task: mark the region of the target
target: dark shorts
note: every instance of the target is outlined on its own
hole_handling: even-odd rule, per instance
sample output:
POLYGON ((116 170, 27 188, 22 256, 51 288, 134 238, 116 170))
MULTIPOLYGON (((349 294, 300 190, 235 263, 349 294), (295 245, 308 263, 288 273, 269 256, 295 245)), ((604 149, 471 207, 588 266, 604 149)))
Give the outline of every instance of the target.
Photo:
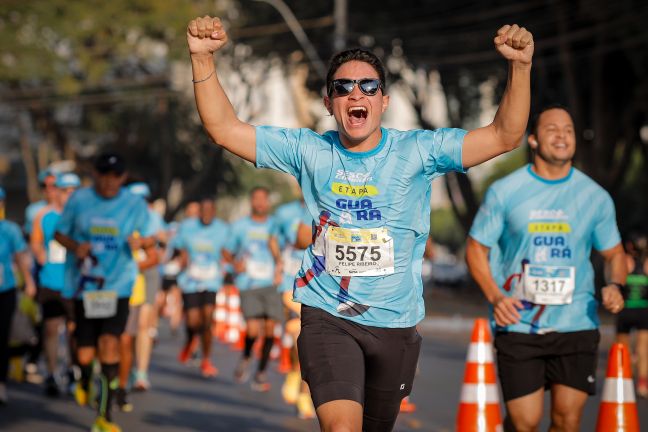
POLYGON ((600 335, 598 330, 561 333, 555 332, 545 334, 497 333, 494 343, 497 353, 497 364, 504 400, 509 401, 532 393, 541 388, 549 389, 552 384, 560 384, 594 395, 596 390, 596 370, 600 335))
POLYGON ((72 300, 63 298, 61 292, 44 287, 40 287, 38 291, 38 301, 41 305, 43 319, 46 320, 54 318, 63 317, 69 320, 74 320, 74 306, 72 300))
POLYGON ((101 335, 113 335, 118 337, 124 333, 129 313, 129 298, 119 298, 115 316, 109 318, 89 319, 85 317, 84 306, 82 300, 74 300, 76 329, 75 327, 75 338, 79 347, 96 346, 98 340, 101 335))
POLYGON ((162 286, 161 284, 162 291, 166 292, 170 290, 173 286, 177 286, 177 278, 175 277, 166 277, 166 276, 162 278, 162 286))
POLYGON ((203 292, 189 293, 182 293, 183 305, 183 310, 187 311, 186 310, 194 308, 201 308, 208 305, 215 306, 216 292, 208 291, 201 291, 203 292))
POLYGON ((301 332, 298 341, 298 350, 302 376, 309 385, 315 407, 334 400, 352 400, 364 405, 363 423, 366 430, 391 431, 398 415, 401 400, 411 392, 422 340, 415 327, 401 328, 384 328, 362 325, 346 319, 336 317, 319 309, 302 305, 301 332))
POLYGON ((259 318, 270 319, 279 322, 283 322, 284 318, 283 305, 281 295, 274 286, 252 289, 240 292, 241 308, 245 320, 259 318))
POLYGON ((621 311, 616 317, 616 327, 617 333, 629 333, 633 330, 648 330, 648 308, 634 308, 630 309, 626 308, 621 311))

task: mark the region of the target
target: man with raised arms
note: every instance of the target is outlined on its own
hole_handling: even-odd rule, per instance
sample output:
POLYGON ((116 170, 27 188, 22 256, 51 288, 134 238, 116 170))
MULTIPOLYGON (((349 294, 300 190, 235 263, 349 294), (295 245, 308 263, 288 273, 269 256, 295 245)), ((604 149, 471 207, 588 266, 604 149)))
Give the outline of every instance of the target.
POLYGON ((303 376, 310 389, 322 431, 384 431, 393 429, 401 400, 411 391, 421 340, 415 326, 424 316, 421 274, 421 263, 429 228, 431 179, 449 171, 463 171, 519 146, 529 115, 531 61, 534 48, 532 34, 516 25, 502 26, 494 37, 495 48, 509 63, 509 80, 493 123, 470 132, 458 129, 400 131, 381 127, 381 118, 389 104, 384 69, 377 56, 358 48, 334 55, 327 75, 324 105, 335 118, 339 130, 320 135, 311 130, 251 126, 239 120, 216 76, 213 54, 224 46, 228 38, 219 19, 206 16, 190 21, 187 32, 198 112, 210 137, 221 146, 260 167, 272 168, 294 175, 302 188, 305 204, 315 223, 315 244, 307 250, 295 283, 294 299, 302 304, 302 328, 298 347, 303 376))

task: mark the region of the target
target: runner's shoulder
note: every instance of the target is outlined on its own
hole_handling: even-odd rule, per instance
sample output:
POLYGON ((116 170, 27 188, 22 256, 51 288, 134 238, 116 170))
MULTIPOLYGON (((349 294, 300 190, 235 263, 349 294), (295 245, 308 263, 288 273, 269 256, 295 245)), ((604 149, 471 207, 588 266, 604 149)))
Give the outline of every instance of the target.
POLYGON ((0 231, 11 235, 17 235, 22 237, 22 230, 21 232, 20 226, 12 221, 4 219, 0 219, 0 231))
POLYGON ((528 164, 521 167, 501 178, 493 182, 488 188, 488 190, 493 192, 499 199, 504 200, 510 195, 516 193, 520 190, 520 186, 530 182, 531 178, 528 174, 529 165, 528 164))

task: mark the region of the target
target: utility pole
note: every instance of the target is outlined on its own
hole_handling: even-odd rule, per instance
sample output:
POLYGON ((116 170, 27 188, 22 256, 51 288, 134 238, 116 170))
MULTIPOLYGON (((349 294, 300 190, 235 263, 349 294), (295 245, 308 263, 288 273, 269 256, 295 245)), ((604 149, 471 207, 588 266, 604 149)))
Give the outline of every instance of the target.
POLYGON ((334 19, 335 23, 334 36, 334 44, 333 42, 334 51, 337 52, 344 50, 346 48, 347 36, 347 9, 348 11, 347 0, 334 0, 334 19))
POLYGON ((275 8, 280 14, 303 49, 313 65, 315 70, 322 80, 325 80, 326 76, 326 67, 318 55, 317 51, 308 38, 301 25, 287 5, 281 0, 254 0, 257 1, 267 3, 275 8))

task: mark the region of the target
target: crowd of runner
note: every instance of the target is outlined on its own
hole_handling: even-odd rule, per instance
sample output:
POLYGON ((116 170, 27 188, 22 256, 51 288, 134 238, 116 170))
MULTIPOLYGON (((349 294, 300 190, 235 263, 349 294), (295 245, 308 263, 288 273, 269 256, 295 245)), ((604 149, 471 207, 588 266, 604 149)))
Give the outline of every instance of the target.
MULTIPOLYGON (((341 52, 331 60, 324 102, 340 129, 321 135, 310 130, 251 126, 239 120, 219 83, 212 57, 228 40, 218 18, 203 17, 191 22, 187 31, 198 110, 210 137, 225 149, 259 166, 283 171, 297 178, 295 200, 271 211, 271 190, 258 186, 249 193, 250 216, 227 222, 216 217, 215 197, 207 196, 186 206, 183 219, 168 225, 153 207, 151 190, 145 182, 129 182, 125 160, 117 153, 104 153, 95 160, 93 183, 85 188, 76 174, 45 171, 39 177, 44 199, 27 207, 23 229, 8 220, 0 220, 0 403, 8 403, 6 381, 10 358, 24 359, 26 375, 36 375, 39 355, 45 360, 43 390, 51 398, 68 391, 79 405, 97 409, 93 431, 118 431, 110 410, 132 411, 128 393, 156 387, 148 375, 160 318, 167 315, 174 330, 184 318, 186 336, 177 358, 182 364, 198 354, 201 374, 207 379, 219 374, 212 355, 216 296, 227 284, 237 288, 245 327, 241 357, 233 373, 236 381, 262 393, 272 390, 266 373, 278 325, 293 342, 293 355, 282 394, 302 418, 318 417, 322 430, 384 431, 392 429, 402 401, 411 392, 422 340, 415 327, 424 316, 420 266, 429 243, 430 181, 449 171, 463 171, 519 146, 529 119, 532 35, 516 25, 502 27, 493 39, 497 50, 509 63, 509 81, 493 124, 474 130, 399 131, 380 127, 381 117, 389 104, 384 68, 375 54, 359 49, 341 52), (9 325, 16 308, 29 317, 29 298, 37 301, 42 319, 35 332, 38 343, 10 347, 9 325), (61 343, 69 353, 61 364, 61 343)), ((499 373, 506 406, 508 430, 536 430, 542 417, 544 389, 552 391, 551 421, 556 430, 577 430, 587 395, 594 394, 599 336, 598 302, 618 317, 619 340, 629 342, 628 334, 637 328, 638 395, 648 397, 648 249, 645 236, 633 235, 622 245, 613 201, 607 192, 571 165, 577 141, 569 110, 554 105, 539 112, 533 120, 528 138, 534 161, 491 186, 469 234, 467 252, 468 267, 491 306, 499 373), (597 249, 609 267, 606 284, 597 291, 589 253, 597 249)), ((0 188, 0 208, 4 207, 5 193, 0 188)))

